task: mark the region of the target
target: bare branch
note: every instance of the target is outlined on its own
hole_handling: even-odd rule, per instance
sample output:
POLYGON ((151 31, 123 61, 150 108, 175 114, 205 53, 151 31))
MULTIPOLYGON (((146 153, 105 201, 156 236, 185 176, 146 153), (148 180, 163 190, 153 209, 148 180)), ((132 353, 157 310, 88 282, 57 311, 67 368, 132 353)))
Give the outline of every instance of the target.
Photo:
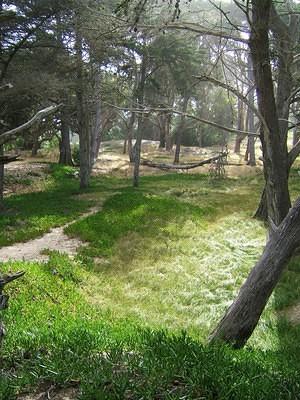
POLYGON ((230 33, 224 31, 220 31, 210 30, 198 24, 189 22, 183 22, 181 23, 169 23, 159 27, 155 25, 138 25, 137 28, 142 29, 152 29, 164 31, 165 30, 184 30, 192 32, 197 33, 202 36, 210 36, 227 39, 247 44, 250 42, 248 40, 239 36, 236 36, 230 33))
POLYGON ((54 113, 55 112, 63 105, 61 103, 60 105, 48 107, 39 111, 28 121, 22 125, 15 128, 11 130, 5 132, 0 135, 0 145, 2 145, 7 142, 14 139, 15 137, 24 131, 28 129, 38 121, 43 118, 54 113))
POLYGON ((136 109, 119 107, 109 103, 105 103, 119 110, 127 111, 144 114, 148 114, 152 112, 156 112, 160 113, 164 112, 172 114, 181 115, 187 118, 190 118, 200 122, 220 129, 230 133, 239 134, 247 136, 252 136, 259 137, 259 134, 253 132, 243 131, 233 128, 227 127, 218 123, 204 119, 194 115, 176 110, 172 108, 152 108, 136 109))

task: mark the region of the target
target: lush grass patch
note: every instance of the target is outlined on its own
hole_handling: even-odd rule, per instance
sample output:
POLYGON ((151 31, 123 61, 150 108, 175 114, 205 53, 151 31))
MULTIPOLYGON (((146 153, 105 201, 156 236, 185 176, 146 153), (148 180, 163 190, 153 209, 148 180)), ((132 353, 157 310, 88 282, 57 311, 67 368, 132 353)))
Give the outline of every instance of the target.
POLYGON ((299 392, 299 371, 294 363, 289 364, 286 355, 270 351, 266 352, 250 349, 235 351, 225 348, 209 348, 190 338, 184 333, 172 334, 171 332, 141 328, 132 320, 116 320, 109 315, 89 305, 81 294, 80 287, 91 272, 86 272, 78 262, 70 261, 66 257, 53 253, 48 264, 5 264, 4 270, 26 268, 27 273, 23 280, 11 285, 10 292, 12 297, 10 308, 4 313, 8 334, 2 349, 0 388, 0 400, 15 399, 18 391, 33 393, 32 388, 42 381, 58 385, 67 386, 76 382, 80 388, 80 398, 85 400, 104 399, 183 399, 296 399, 299 392))
MULTIPOLYGON (((53 210, 54 220, 50 223, 61 224, 77 215, 88 205, 106 198, 102 211, 70 226, 66 231, 88 242, 75 261, 53 252, 48 263, 7 263, 0 268, 4 271, 26 269, 25 277, 10 287, 11 301, 10 308, 4 313, 8 334, 2 349, 0 387, 0 399, 15 399, 17 391, 31 391, 40 381, 67 386, 75 382, 80 386, 80 398, 87 400, 108 399, 297 399, 299 395, 299 326, 293 326, 275 313, 299 302, 299 259, 293 259, 272 298, 248 347, 241 351, 233 351, 227 348, 210 348, 205 345, 208 334, 231 301, 260 254, 265 241, 265 226, 251 218, 257 202, 262 181, 261 177, 209 181, 206 176, 194 174, 173 174, 142 178, 139 190, 123 187, 129 183, 111 178, 94 178, 91 188, 80 196, 76 196, 78 181, 65 169, 53 169, 44 193, 36 193, 38 201, 30 208, 31 196, 26 201, 24 210, 17 195, 15 199, 18 219, 36 215, 38 222, 49 210, 53 210), (63 207, 63 198, 69 199, 71 208, 65 214, 63 207), (59 190, 66 195, 59 197, 59 190)), ((293 174, 291 183, 294 194, 298 190, 297 175, 293 174)), ((26 224, 24 238, 30 231, 30 226, 26 224)))
POLYGON ((51 228, 62 225, 68 222, 85 211, 91 206, 98 203, 93 199, 89 198, 85 199, 78 196, 78 190, 79 182, 74 176, 74 169, 69 167, 64 167, 51 164, 47 178, 41 184, 40 190, 29 193, 11 196, 5 200, 5 209, 0 216, 0 228, 1 232, 0 239, 0 246, 4 246, 12 243, 25 241, 41 235, 46 232, 51 228))

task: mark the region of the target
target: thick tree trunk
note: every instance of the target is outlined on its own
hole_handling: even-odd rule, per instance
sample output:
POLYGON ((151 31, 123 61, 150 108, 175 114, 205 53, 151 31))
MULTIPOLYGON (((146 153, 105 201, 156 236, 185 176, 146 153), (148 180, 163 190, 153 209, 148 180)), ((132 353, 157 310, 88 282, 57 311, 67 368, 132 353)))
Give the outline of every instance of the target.
POLYGON ((287 152, 282 140, 274 94, 273 81, 270 62, 269 45, 269 39, 268 35, 269 27, 268 23, 270 14, 271 4, 271 0, 253 0, 252 5, 252 26, 250 40, 250 50, 253 64, 259 110, 264 120, 261 135, 264 163, 264 172, 266 184, 266 194, 268 209, 268 214, 275 224, 279 225, 286 215, 290 207, 290 200, 288 186, 288 175, 287 152))
POLYGON ((60 147, 59 164, 72 166, 73 164, 71 148, 70 141, 70 130, 67 117, 64 110, 62 110, 61 117, 61 134, 60 147))
POLYGON ((228 343, 237 348, 243 347, 255 328, 268 300, 280 278, 283 269, 295 250, 300 244, 300 198, 298 198, 293 207, 278 228, 272 227, 269 240, 260 259, 252 270, 234 302, 229 308, 224 316, 210 337, 210 343, 220 342, 219 341, 228 343))
POLYGON ((160 133, 159 140, 160 138, 159 149, 164 149, 166 146, 166 131, 167 117, 168 117, 165 113, 161 113, 160 117, 159 115, 160 124, 159 122, 160 133))

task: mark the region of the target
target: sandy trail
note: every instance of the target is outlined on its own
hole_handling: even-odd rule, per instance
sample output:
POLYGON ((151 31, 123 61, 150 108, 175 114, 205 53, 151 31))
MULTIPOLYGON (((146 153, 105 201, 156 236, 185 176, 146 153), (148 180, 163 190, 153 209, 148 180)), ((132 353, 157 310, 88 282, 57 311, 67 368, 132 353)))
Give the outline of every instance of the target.
POLYGON ((70 256, 75 256, 78 248, 85 244, 81 240, 69 237, 64 233, 64 229, 71 224, 80 219, 82 219, 99 211, 99 207, 95 207, 83 214, 78 218, 63 226, 51 229, 49 232, 38 238, 22 243, 17 243, 0 249, 0 262, 15 261, 34 261, 45 262, 49 260, 49 256, 45 254, 40 254, 46 249, 53 250, 68 254, 70 256))

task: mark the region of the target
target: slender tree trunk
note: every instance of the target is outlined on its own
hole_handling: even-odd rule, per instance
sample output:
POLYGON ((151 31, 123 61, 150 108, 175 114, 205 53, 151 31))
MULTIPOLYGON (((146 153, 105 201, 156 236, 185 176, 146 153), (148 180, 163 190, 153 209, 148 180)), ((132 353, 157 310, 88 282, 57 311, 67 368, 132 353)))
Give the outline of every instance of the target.
POLYGON ((278 228, 274 228, 271 232, 270 238, 261 257, 249 275, 246 281, 243 285, 236 299, 229 308, 211 336, 210 341, 212 343, 220 341, 228 343, 237 348, 243 347, 255 328, 268 300, 280 278, 282 271, 295 250, 300 244, 300 197, 278 228))
POLYGON ((77 118, 79 138, 79 145, 80 167, 80 188, 86 188, 89 186, 90 174, 90 167, 91 163, 90 158, 90 127, 88 115, 88 111, 86 105, 85 98, 83 77, 82 42, 82 37, 80 33, 80 27, 77 26, 76 34, 75 47, 76 52, 77 72, 77 86, 76 90, 77 104, 77 118))
POLYGON ((160 142, 159 145, 159 149, 164 149, 166 146, 166 132, 167 116, 165 113, 161 113, 160 117, 159 115, 160 124, 159 122, 160 133, 159 138, 160 142))
MULTIPOLYGON (((248 153, 247 157, 248 165, 253 166, 257 165, 256 164, 255 147, 255 137, 250 135, 249 137, 248 135, 247 153, 248 153)), ((247 121, 248 131, 251 132, 255 133, 254 114, 253 109, 249 108, 248 106, 247 115, 247 121)), ((248 78, 251 85, 254 81, 253 68, 250 55, 248 57, 248 78)), ((254 107, 254 89, 251 89, 248 96, 248 99, 251 106, 254 107)))
POLYGON ((166 151, 172 151, 172 144, 171 127, 171 121, 172 115, 170 114, 168 114, 166 120, 166 151))
MULTIPOLYGON (((181 147, 182 135, 185 123, 185 116, 183 115, 181 115, 179 124, 176 130, 176 134, 175 141, 176 147, 175 151, 174 164, 178 164, 180 159, 180 151, 181 147)), ((182 108, 182 112, 186 114, 189 99, 188 95, 185 95, 183 99, 182 108)))
MULTIPOLYGON (((139 113, 138 118, 138 127, 136 137, 136 142, 134 148, 134 162, 133 183, 134 188, 139 186, 139 172, 140 168, 141 148, 143 133, 144 117, 144 113, 139 113)), ((137 95, 138 107, 141 111, 143 109, 144 99, 144 93, 146 77, 146 73, 148 60, 148 57, 146 53, 144 53, 142 59, 140 74, 139 83, 137 90, 137 95)))
MULTIPOLYGON (((4 164, 0 164, 0 211, 3 210, 4 206, 4 164)), ((4 155, 3 146, 2 144, 0 147, 0 157, 4 155)))
MULTIPOLYGON (((241 131, 244 131, 245 125, 245 115, 244 104, 239 98, 238 101, 238 120, 237 129, 241 131)), ((238 134, 235 140, 234 153, 239 154, 240 154, 240 149, 242 141, 245 139, 245 135, 238 134)))
POLYGON ((97 160, 100 148, 101 141, 102 125, 101 101, 100 94, 100 88, 101 78, 100 71, 97 70, 95 80, 95 96, 94 115, 92 120, 90 146, 91 144, 91 162, 90 169, 91 171, 94 165, 97 160))
POLYGON ((134 162, 133 145, 132 146, 133 135, 135 120, 136 116, 134 112, 132 112, 130 118, 127 135, 128 147, 128 153, 130 162, 132 163, 134 162))

